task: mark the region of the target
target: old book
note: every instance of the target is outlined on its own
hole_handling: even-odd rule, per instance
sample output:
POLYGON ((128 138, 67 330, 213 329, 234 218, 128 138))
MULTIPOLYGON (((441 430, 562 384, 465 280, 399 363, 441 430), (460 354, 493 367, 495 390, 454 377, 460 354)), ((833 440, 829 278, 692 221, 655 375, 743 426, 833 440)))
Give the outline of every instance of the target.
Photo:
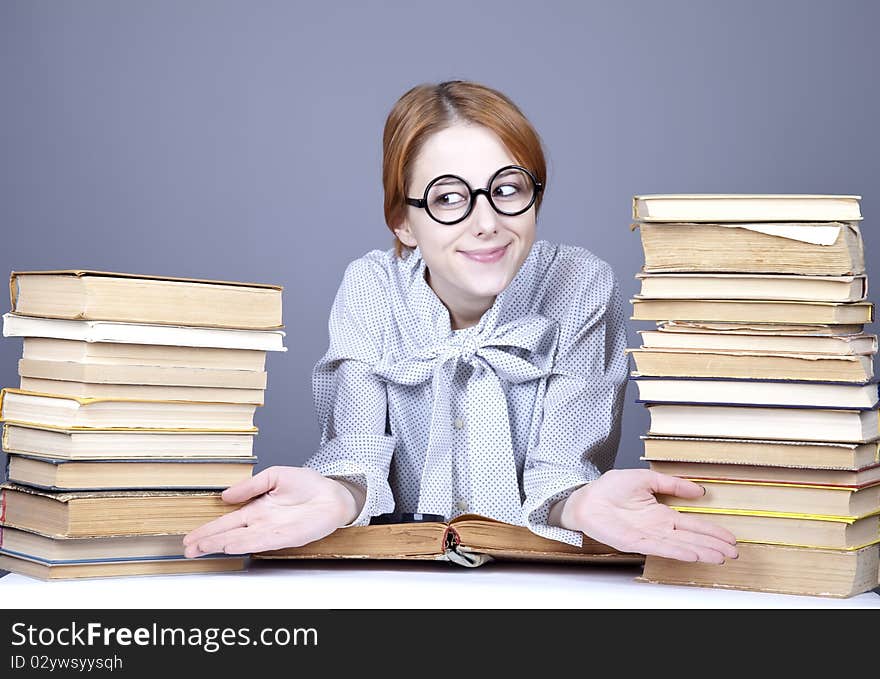
POLYGON ((709 463, 686 461, 650 460, 644 456, 642 460, 648 460, 651 469, 661 473, 695 480, 706 479, 754 482, 773 482, 795 484, 857 488, 866 487, 880 482, 880 463, 874 463, 867 466, 851 470, 750 465, 742 464, 709 463))
POLYGON ((862 196, 854 195, 775 194, 653 194, 633 196, 632 205, 633 219, 648 222, 804 222, 857 221, 862 219, 859 202, 862 196))
POLYGON ((267 376, 265 371, 235 370, 216 368, 198 368, 139 365, 114 365, 22 358, 19 362, 20 390, 84 398, 97 398, 147 400, 168 400, 262 404, 267 376))
POLYGON ((253 557, 267 559, 338 559, 342 558, 369 559, 402 559, 450 561, 463 566, 478 566, 494 559, 513 559, 535 561, 564 561, 582 563, 642 563, 643 555, 623 553, 584 536, 582 548, 537 536, 524 526, 515 526, 468 513, 446 522, 435 521, 394 523, 342 528, 322 539, 303 546, 257 553, 253 557))
POLYGON ((3 525, 60 537, 92 537, 161 534, 182 534, 242 506, 223 503, 219 491, 197 490, 129 490, 52 492, 7 482, 0 486, 0 502, 3 508, 3 525))
POLYGON ((659 403, 690 403, 756 405, 780 405, 804 407, 871 409, 880 404, 880 386, 877 381, 866 383, 847 383, 782 380, 712 378, 694 378, 631 376, 630 380, 637 386, 639 401, 659 403))
POLYGON ((637 331, 641 338, 642 348, 653 349, 676 349, 696 351, 713 350, 736 352, 742 351, 773 354, 782 353, 805 354, 822 353, 844 355, 867 355, 876 353, 878 348, 877 335, 869 334, 833 335, 799 334, 776 332, 757 332, 745 333, 741 332, 707 331, 703 332, 679 331, 666 328, 655 330, 645 330, 637 331))
POLYGON ((872 355, 800 354, 710 350, 695 351, 655 348, 651 349, 626 349, 627 353, 631 355, 636 367, 635 373, 640 376, 671 377, 716 377, 746 379, 790 380, 866 383, 874 378, 874 369, 872 355))
POLYGON ((32 454, 63 459, 82 460, 117 458, 133 459, 144 458, 235 458, 252 456, 255 432, 199 432, 152 430, 70 430, 14 424, 5 424, 3 428, 2 447, 5 452, 32 454))
POLYGON ((859 443, 870 442, 880 438, 880 418, 878 409, 864 410, 836 410, 813 408, 709 405, 699 404, 665 404, 645 403, 650 415, 650 434, 672 436, 715 437, 824 441, 859 443))
POLYGON ((878 586, 878 564, 880 552, 875 545, 856 550, 829 550, 775 545, 743 543, 737 546, 739 557, 720 565, 696 562, 687 562, 651 556, 646 558, 643 575, 637 579, 644 582, 699 586, 819 596, 847 597, 871 590, 878 586))
POLYGON ((241 571, 246 569, 247 558, 229 555, 189 559, 181 557, 152 560, 142 560, 89 561, 78 563, 54 563, 12 555, 0 549, 0 569, 44 580, 151 575, 168 575, 241 571))
POLYGON ((122 343, 118 342, 89 342, 82 340, 59 339, 38 337, 23 337, 22 358, 26 360, 110 366, 156 366, 165 368, 218 369, 237 371, 264 372, 267 352, 262 350, 233 349, 122 343))
POLYGON ((702 479, 698 481, 706 490, 705 495, 694 499, 676 497, 658 494, 657 500, 674 508, 683 507, 705 510, 745 511, 749 513, 830 517, 854 520, 880 513, 880 484, 876 483, 863 487, 833 486, 827 485, 821 486, 776 482, 755 482, 702 479))
POLYGON ((713 332, 728 334, 769 335, 773 334, 786 335, 812 335, 826 337, 834 337, 848 335, 858 335, 864 332, 864 324, 798 324, 787 322, 780 324, 755 323, 710 322, 686 321, 682 320, 669 320, 656 323, 659 331, 682 333, 688 332, 697 333, 713 332))
POLYGON ((53 271, 13 271, 10 276, 11 312, 23 315, 67 319, 104 320, 128 322, 252 329, 274 329, 282 326, 282 287, 275 285, 82 270, 57 270, 53 271))
POLYGON ((256 457, 215 459, 210 458, 112 459, 83 461, 65 460, 16 453, 7 455, 7 479, 13 482, 49 490, 165 489, 222 489, 251 476, 256 461, 256 457))
POLYGON ((727 273, 723 274, 693 273, 653 273, 641 272, 635 275, 640 284, 639 298, 770 300, 789 300, 843 302, 854 302, 864 300, 867 293, 867 280, 865 276, 822 276, 727 273))
POLYGON ((51 537, 6 526, 0 528, 0 557, 7 557, 3 567, 15 572, 47 579, 77 577, 96 577, 114 575, 126 575, 213 572, 240 570, 245 567, 246 557, 221 554, 206 555, 195 559, 184 559, 183 535, 137 535, 120 537, 70 538, 51 537), (186 563, 196 562, 195 568, 186 563))
POLYGON ((205 403, 232 403, 251 404, 257 406, 264 404, 264 389, 246 389, 215 387, 121 384, 114 384, 21 377, 19 385, 21 390, 30 392, 87 399, 91 398, 117 400, 158 401, 193 401, 205 403))
POLYGON ((702 515, 707 521, 731 531, 736 537, 738 545, 744 543, 759 543, 825 549, 855 550, 880 543, 880 515, 874 514, 859 519, 790 515, 757 514, 745 512, 726 513, 723 509, 705 512, 697 508, 679 508, 681 512, 702 515))
POLYGON ((839 303, 827 302, 761 300, 675 299, 656 299, 635 298, 631 300, 633 307, 632 320, 666 320, 736 322, 755 323, 836 324, 865 324, 873 321, 873 304, 868 302, 839 303))
POLYGON ((3 525, 0 529, 0 550, 11 555, 44 561, 60 563, 64 562, 109 561, 120 559, 144 559, 155 560, 170 557, 182 557, 184 553, 183 534, 159 535, 136 535, 116 537, 54 537, 3 525))
POLYGON ((287 351, 282 342, 285 335, 284 330, 253 330, 165 325, 109 321, 73 320, 33 317, 9 313, 3 315, 3 335, 10 337, 33 337, 72 340, 90 343, 110 343, 232 349, 254 351, 287 351))
POLYGON ((170 367, 132 364, 126 365, 114 365, 21 358, 18 364, 19 376, 49 380, 128 385, 179 386, 264 390, 268 381, 266 371, 238 370, 213 368, 170 367))
POLYGON ((864 247, 857 222, 831 224, 690 224, 684 223, 638 224, 644 255, 644 272, 758 273, 843 276, 865 274, 864 247))
POLYGON ((716 463, 853 470, 880 463, 880 441, 865 443, 822 442, 699 437, 647 435, 641 436, 644 446, 644 457, 651 460, 716 463))
POLYGON ((92 399, 31 393, 16 389, 0 389, 0 421, 39 425, 70 429, 84 428, 144 429, 234 430, 241 431, 253 430, 253 421, 256 405, 250 404, 108 399, 92 399))

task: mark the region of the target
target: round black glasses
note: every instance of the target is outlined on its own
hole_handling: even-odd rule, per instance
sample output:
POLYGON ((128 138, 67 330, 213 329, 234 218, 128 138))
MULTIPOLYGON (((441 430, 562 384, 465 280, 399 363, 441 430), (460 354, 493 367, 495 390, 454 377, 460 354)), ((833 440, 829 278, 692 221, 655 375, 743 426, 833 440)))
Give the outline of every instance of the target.
POLYGON ((544 187, 530 171, 517 165, 510 165, 501 168, 493 174, 486 188, 472 189, 463 178, 450 174, 442 175, 432 180, 426 187, 423 198, 419 199, 406 197, 405 202, 413 207, 424 208, 430 217, 441 224, 450 225, 456 224, 467 218, 472 210, 478 195, 484 194, 495 211, 506 216, 515 216, 523 213, 533 206, 539 193, 544 187))

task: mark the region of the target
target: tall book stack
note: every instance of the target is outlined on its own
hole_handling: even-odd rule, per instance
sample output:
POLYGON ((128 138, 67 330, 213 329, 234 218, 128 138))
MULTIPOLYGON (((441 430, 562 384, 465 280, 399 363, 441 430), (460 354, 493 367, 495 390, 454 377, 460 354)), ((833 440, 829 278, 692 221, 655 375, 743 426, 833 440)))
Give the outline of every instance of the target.
POLYGON ((0 568, 44 579, 228 571, 244 569, 246 557, 218 554, 184 559, 183 534, 236 508, 221 501, 222 489, 251 475, 257 458, 253 454, 255 410, 262 403, 267 379, 265 364, 267 351, 283 351, 281 287, 261 284, 69 270, 13 272, 10 278, 11 311, 3 316, 3 336, 24 338, 18 385, 0 391, 0 419, 3 423, 2 447, 6 457, 7 481, 0 486, 0 568))
POLYGON ((739 557, 720 565, 647 557, 643 581, 843 597, 874 589, 878 584, 880 526, 880 418, 878 414, 878 386, 872 365, 878 338, 863 331, 873 319, 873 305, 868 301, 859 196, 773 195, 653 195, 633 198, 633 218, 641 236, 645 265, 638 275, 642 288, 632 301, 634 321, 656 321, 656 328, 640 331, 642 347, 629 349, 635 368, 630 377, 650 414, 650 430, 644 438, 644 458, 655 471, 691 479, 707 488, 706 494, 695 501, 661 495, 660 501, 729 529, 737 537, 739 557))

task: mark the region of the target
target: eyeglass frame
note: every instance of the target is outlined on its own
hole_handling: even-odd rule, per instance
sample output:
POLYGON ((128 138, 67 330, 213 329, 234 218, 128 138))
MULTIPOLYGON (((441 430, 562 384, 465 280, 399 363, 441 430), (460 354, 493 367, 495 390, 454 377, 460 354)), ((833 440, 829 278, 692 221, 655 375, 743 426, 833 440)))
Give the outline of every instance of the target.
POLYGON ((472 213, 477 197, 481 194, 485 195, 491 207, 499 214, 506 216, 517 216, 526 212, 536 203, 539 194, 543 191, 544 186, 530 170, 518 165, 508 165, 497 170, 491 177, 485 188, 473 189, 467 181, 455 174, 445 174, 434 178, 428 184, 421 199, 405 197, 406 204, 417 208, 425 209, 428 215, 438 223, 451 226, 464 221, 472 213), (503 212, 496 206, 490 194, 489 189, 495 180, 501 173, 510 170, 521 170, 530 178, 533 184, 533 195, 528 204, 522 209, 513 213, 503 212), (468 208, 463 216, 453 221, 448 222, 437 219, 428 208, 427 199, 432 186, 440 180, 450 178, 460 181, 470 192, 468 208))

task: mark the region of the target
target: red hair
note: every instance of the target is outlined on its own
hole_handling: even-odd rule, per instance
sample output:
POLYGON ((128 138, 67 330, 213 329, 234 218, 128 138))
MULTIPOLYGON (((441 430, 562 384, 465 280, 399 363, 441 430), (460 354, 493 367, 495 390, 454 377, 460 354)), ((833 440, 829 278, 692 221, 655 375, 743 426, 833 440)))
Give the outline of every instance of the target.
MULTIPOLYGON (((412 165, 422 146, 429 136, 457 122, 463 122, 481 125, 495 132, 517 163, 533 172, 539 182, 546 186, 546 162, 540 138, 532 125, 516 105, 507 97, 494 89, 472 82, 456 80, 434 84, 423 84, 412 88, 397 101, 386 119, 383 136, 383 162, 384 210, 386 223, 392 232, 401 225, 407 207, 405 203, 412 165)), ((395 233, 395 251, 398 257, 410 249, 398 239, 395 233)), ((540 191, 534 209, 539 210, 543 195, 540 191)))

